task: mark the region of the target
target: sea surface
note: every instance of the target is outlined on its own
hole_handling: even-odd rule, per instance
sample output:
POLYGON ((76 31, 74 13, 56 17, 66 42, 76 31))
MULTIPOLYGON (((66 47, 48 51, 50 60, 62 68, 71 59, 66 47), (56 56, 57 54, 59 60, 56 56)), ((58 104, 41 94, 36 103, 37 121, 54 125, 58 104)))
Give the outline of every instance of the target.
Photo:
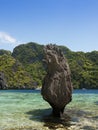
POLYGON ((61 119, 55 118, 54 118, 50 115, 52 110, 48 103, 45 101, 43 99, 40 93, 40 90, 0 90, 0 130, 98 130, 98 90, 75 90, 74 89, 72 102, 71 102, 67 105, 65 109, 65 113, 62 117, 61 119))

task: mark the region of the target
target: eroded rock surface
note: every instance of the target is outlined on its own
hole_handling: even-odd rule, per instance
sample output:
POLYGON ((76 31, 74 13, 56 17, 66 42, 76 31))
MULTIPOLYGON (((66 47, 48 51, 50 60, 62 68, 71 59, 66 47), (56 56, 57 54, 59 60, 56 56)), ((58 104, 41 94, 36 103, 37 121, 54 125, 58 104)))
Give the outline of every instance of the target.
POLYGON ((53 110, 53 115, 59 117, 60 117, 60 116, 64 111, 65 106, 72 100, 72 85, 71 81, 70 72, 69 66, 67 60, 64 56, 60 49, 55 45, 50 44, 50 45, 45 46, 44 48, 45 58, 44 60, 47 66, 47 74, 44 79, 43 82, 42 88, 41 92, 44 99, 45 100, 52 106, 53 110))
POLYGON ((4 77, 4 73, 2 72, 0 72, 0 89, 5 89, 6 87, 5 78, 4 77))

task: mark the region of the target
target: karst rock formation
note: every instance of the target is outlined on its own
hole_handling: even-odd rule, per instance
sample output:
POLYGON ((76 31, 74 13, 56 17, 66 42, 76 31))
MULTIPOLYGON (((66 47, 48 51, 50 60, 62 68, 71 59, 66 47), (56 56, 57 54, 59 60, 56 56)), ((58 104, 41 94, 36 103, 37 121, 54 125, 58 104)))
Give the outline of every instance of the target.
POLYGON ((6 84, 4 76, 4 73, 2 72, 0 72, 0 89, 5 89, 6 88, 6 84))
POLYGON ((71 81, 70 71, 69 66, 67 60, 64 56, 61 50, 55 45, 49 44, 44 47, 44 60, 42 60, 46 63, 46 67, 47 73, 43 81, 41 92, 42 95, 44 100, 45 100, 52 106, 53 110, 52 114, 57 117, 59 117, 64 113, 64 109, 67 104, 72 100, 72 89, 73 89, 71 81))

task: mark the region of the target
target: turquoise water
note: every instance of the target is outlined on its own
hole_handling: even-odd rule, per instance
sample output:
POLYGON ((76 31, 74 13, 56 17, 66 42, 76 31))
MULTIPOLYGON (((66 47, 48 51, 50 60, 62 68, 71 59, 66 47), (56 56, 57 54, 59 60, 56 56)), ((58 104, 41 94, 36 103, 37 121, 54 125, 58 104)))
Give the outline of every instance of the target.
POLYGON ((48 103, 43 100, 39 90, 0 90, 0 130, 49 130, 47 129, 56 130, 98 130, 98 90, 77 90, 73 92, 73 99, 71 103, 67 105, 65 109, 65 114, 63 118, 61 119, 54 118, 48 115, 51 113, 51 108, 48 103))

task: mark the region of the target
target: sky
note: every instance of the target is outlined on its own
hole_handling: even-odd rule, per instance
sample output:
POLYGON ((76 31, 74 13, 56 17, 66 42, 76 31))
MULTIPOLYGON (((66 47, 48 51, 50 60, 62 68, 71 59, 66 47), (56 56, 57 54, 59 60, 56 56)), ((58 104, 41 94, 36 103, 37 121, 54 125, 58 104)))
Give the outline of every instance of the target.
POLYGON ((45 45, 51 43, 59 45, 62 45, 67 47, 73 51, 80 51, 89 52, 94 50, 98 50, 98 0, 0 0, 0 49, 3 49, 12 51, 14 47, 19 46, 17 45, 24 44, 30 42, 34 42, 45 45))

